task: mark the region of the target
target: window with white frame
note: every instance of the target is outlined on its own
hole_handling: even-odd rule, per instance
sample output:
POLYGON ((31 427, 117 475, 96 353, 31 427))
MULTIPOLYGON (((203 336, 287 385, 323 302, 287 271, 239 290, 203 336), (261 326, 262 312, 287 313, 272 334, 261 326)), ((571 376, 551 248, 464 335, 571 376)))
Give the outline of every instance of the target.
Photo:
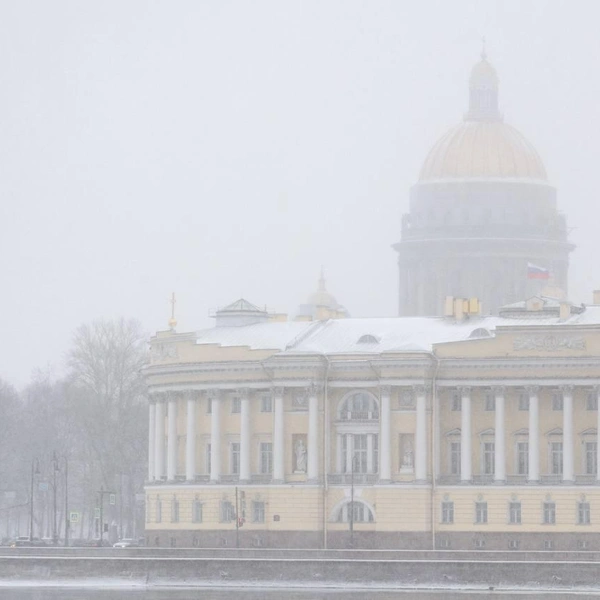
POLYGON ((552 393, 552 410, 555 411, 562 411, 563 409, 563 395, 561 391, 557 390, 553 392, 552 393))
POLYGON ((562 441, 552 441, 549 443, 550 455, 550 471, 552 475, 562 475, 563 471, 563 445, 562 441))
POLYGON ((593 390, 588 392, 586 399, 586 409, 590 411, 598 410, 598 392, 595 390, 593 390))
POLYGON ((509 524, 521 524, 521 501, 510 501, 509 504, 509 524))
POLYGON ((379 410, 377 401, 372 395, 366 392, 355 392, 346 398, 343 402, 340 408, 340 420, 379 420, 379 410))
POLYGON ((494 391, 489 391, 485 393, 484 398, 484 410, 487 411, 495 411, 495 396, 493 392, 494 391))
POLYGON ((450 451, 449 455, 450 465, 450 475, 460 476, 461 472, 461 442, 453 439, 450 443, 450 451))
POLYGON ((339 509, 335 519, 338 522, 342 522, 346 523, 351 521, 355 523, 369 523, 374 522, 374 515, 370 508, 363 502, 354 500, 356 501, 344 503, 339 509))
POLYGON ((265 501, 253 501, 252 506, 252 519, 254 523, 265 523, 265 501))
POLYGON ((490 441, 483 441, 482 444, 482 473, 485 475, 493 475, 494 473, 495 464, 494 459, 495 443, 490 441))
POLYGON ((270 442, 260 442, 260 457, 259 470, 261 474, 271 474, 273 470, 273 444, 270 442))
POLYGON ((161 497, 157 495, 156 499, 155 508, 156 523, 161 523, 162 521, 162 503, 160 498, 161 497))
POLYGON ((519 394, 518 403, 518 407, 519 411, 529 411, 529 400, 530 402, 529 393, 527 392, 522 392, 519 394))
POLYGON ((587 501, 578 501, 578 512, 577 510, 578 517, 578 525, 589 525, 591 521, 590 516, 590 503, 587 501))
POLYGON ((272 396, 269 394, 265 394, 261 396, 260 405, 260 412, 265 413, 269 413, 273 411, 273 407, 272 396))
POLYGON ((584 441, 585 465, 585 473, 588 475, 597 475, 597 441, 584 441))
POLYGON ((516 445, 517 455, 517 475, 528 475, 529 467, 529 442, 524 440, 519 440, 516 445))
POLYGON ((171 523, 175 523, 179 522, 179 501, 176 496, 173 496, 172 500, 171 501, 171 523))
POLYGON ((192 522, 197 523, 201 523, 203 520, 203 505, 199 498, 195 497, 192 507, 192 522))
POLYGON ((232 475, 239 475, 240 471, 240 442, 232 442, 230 445, 230 471, 232 475))
POLYGON ((487 524, 488 520, 488 506, 486 501, 477 501, 475 504, 475 522, 478 524, 487 524))
POLYGON ((378 472, 378 434, 345 434, 341 436, 341 454, 342 472, 349 474, 353 472, 357 474, 369 473, 370 472, 374 473, 378 472), (369 436, 372 437, 371 449, 369 449, 369 436))
POLYGON ((556 524, 556 506, 555 502, 548 500, 543 503, 543 524, 556 524))
POLYGON ((452 524, 454 521, 454 502, 452 501, 446 500, 442 502, 442 523, 447 524, 452 524))
POLYGON ((237 413, 241 413, 241 398, 237 396, 233 396, 231 399, 231 413, 233 414, 237 413))
POLYGON ((222 500, 220 504, 220 522, 229 522, 234 521, 236 517, 235 514, 235 508, 231 501, 226 500, 222 500))
POLYGON ((452 391, 451 400, 451 410, 456 412, 460 412, 461 411, 462 399, 460 393, 457 391, 453 392, 452 391))

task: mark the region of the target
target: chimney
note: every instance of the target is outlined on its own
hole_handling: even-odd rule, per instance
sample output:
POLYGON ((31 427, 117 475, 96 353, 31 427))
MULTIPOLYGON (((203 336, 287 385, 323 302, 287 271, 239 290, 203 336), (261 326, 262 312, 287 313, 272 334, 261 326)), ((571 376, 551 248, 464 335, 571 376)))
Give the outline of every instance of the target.
POLYGON ((596 305, 600 305, 600 290, 594 290, 593 293, 593 304, 596 305))

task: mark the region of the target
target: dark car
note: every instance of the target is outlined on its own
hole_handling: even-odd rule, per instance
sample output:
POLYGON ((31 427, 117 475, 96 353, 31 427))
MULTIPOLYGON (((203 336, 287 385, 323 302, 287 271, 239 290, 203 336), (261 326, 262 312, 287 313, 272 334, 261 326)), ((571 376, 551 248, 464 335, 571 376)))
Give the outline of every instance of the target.
POLYGON ((46 543, 42 540, 38 538, 30 538, 26 536, 19 536, 10 543, 10 547, 39 547, 46 546, 46 543))

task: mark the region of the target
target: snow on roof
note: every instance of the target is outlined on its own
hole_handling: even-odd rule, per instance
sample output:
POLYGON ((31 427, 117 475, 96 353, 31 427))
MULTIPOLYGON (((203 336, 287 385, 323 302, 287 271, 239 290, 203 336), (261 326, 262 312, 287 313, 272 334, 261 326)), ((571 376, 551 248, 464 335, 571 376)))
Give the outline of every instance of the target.
POLYGON ((349 353, 376 354, 395 352, 431 352, 434 344, 467 340, 476 329, 487 329, 492 335, 498 326, 537 327, 583 325, 600 325, 600 306, 589 306, 582 312, 562 321, 557 317, 538 318, 533 312, 532 318, 508 318, 492 316, 474 317, 458 322, 441 317, 348 318, 323 321, 310 321, 267 322, 239 327, 217 327, 197 332, 197 344, 217 344, 223 346, 244 346, 254 349, 274 350, 288 354, 306 353, 329 354, 349 353), (378 344, 366 344, 359 341, 365 336, 373 336, 378 340, 378 344))
POLYGON ((242 298, 220 309, 216 312, 265 312, 259 308, 246 300, 242 298))

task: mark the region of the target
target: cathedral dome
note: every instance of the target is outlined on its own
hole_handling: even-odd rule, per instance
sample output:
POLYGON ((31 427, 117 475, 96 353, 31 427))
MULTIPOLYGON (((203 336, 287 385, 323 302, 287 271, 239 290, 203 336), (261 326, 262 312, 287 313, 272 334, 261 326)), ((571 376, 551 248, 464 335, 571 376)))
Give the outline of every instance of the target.
POLYGON ((433 146, 424 163, 419 178, 422 182, 453 179, 524 179, 547 182, 547 176, 542 160, 533 146, 518 130, 504 123, 498 108, 498 77, 495 69, 488 61, 484 52, 481 59, 472 69, 469 81, 469 109, 462 123, 450 130, 433 146))
POLYGON ((518 130, 500 121, 466 120, 445 134, 434 146, 429 153, 423 165, 419 179, 421 181, 474 178, 511 178, 547 181, 547 174, 541 158, 533 146, 518 130))

